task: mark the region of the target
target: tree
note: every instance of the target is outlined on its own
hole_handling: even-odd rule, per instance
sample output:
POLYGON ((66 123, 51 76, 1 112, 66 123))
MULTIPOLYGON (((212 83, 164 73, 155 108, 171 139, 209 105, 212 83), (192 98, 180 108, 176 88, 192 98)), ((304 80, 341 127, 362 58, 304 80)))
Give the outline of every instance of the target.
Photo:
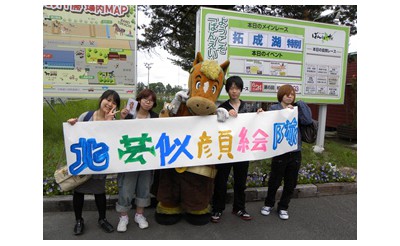
POLYGON ((174 95, 178 92, 183 90, 182 86, 178 85, 175 85, 172 89, 172 94, 174 95))
POLYGON ((146 88, 145 84, 142 82, 138 82, 137 85, 137 94, 143 90, 145 88, 146 88))
POLYGON ((165 87, 163 83, 162 82, 159 82, 155 83, 150 83, 149 88, 150 86, 150 89, 154 91, 157 94, 164 94, 165 92, 165 87))
POLYGON ((241 12, 253 13, 278 17, 297 19, 309 21, 314 21, 324 23, 332 24, 336 24, 335 20, 337 16, 341 25, 345 25, 350 27, 350 35, 354 35, 357 34, 357 29, 356 25, 357 21, 357 5, 289 5, 277 5, 269 6, 263 5, 247 6, 241 5, 243 6, 236 6, 235 9, 241 12), (334 14, 328 14, 324 16, 320 14, 326 11, 330 11, 334 14))
MULTIPOLYGON (((195 56, 195 37, 196 13, 201 6, 197 5, 182 5, 178 6, 174 5, 156 5, 152 6, 139 6, 139 11, 144 11, 145 15, 152 18, 149 26, 143 25, 139 27, 145 29, 144 40, 138 40, 138 47, 149 52, 154 48, 158 46, 162 47, 172 55, 180 57, 180 59, 171 59, 172 63, 181 67, 187 72, 192 67, 192 63, 195 56)), ((222 6, 211 6, 226 9, 232 9, 235 5, 224 5, 222 6)))
MULTIPOLYGON (((196 15, 201 5, 153 5, 151 6, 139 6, 138 10, 144 12, 146 16, 150 17, 151 21, 149 25, 143 25, 138 28, 144 29, 143 40, 138 40, 138 48, 150 52, 157 46, 161 47, 173 55, 179 57, 178 59, 171 59, 172 63, 179 66, 184 70, 188 72, 191 67, 195 54, 195 37, 196 15)), ((320 22, 334 24, 337 13, 341 24, 350 26, 350 34, 354 36, 357 32, 357 5, 259 5, 214 5, 212 6, 202 6, 207 7, 230 10, 234 10, 239 12, 252 13, 273 16, 320 22), (332 14, 321 17, 321 13, 330 9, 335 14, 332 14)))
POLYGON ((172 86, 168 83, 166 86, 166 94, 172 94, 172 86))

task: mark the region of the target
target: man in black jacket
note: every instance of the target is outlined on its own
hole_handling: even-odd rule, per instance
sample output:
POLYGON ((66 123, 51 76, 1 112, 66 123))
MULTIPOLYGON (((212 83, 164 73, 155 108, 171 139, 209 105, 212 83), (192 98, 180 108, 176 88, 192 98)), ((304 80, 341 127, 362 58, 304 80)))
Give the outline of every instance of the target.
MULTIPOLYGON (((250 220, 253 218, 245 211, 245 193, 247 176, 249 165, 249 161, 232 163, 220 164, 216 166, 218 171, 215 180, 213 199, 212 205, 213 209, 212 214, 211 221, 217 223, 220 219, 225 208, 225 201, 227 189, 227 183, 230 172, 233 166, 234 178, 234 197, 232 213, 238 216, 244 220, 250 220)), ((247 113, 246 103, 239 99, 241 93, 243 89, 243 80, 238 76, 233 76, 226 80, 225 88, 230 98, 219 106, 219 108, 225 108, 231 117, 237 117, 239 113, 247 113)))

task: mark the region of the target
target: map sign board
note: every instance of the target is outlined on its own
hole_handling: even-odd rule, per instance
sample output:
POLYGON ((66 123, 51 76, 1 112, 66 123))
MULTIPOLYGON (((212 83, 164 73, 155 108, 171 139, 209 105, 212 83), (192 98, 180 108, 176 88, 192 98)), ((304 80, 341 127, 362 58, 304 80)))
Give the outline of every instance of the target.
MULTIPOLYGON (((200 51, 205 59, 216 60, 220 63, 230 59, 230 64, 227 76, 240 76, 244 82, 244 88, 241 95, 241 100, 252 101, 276 101, 276 93, 281 85, 290 84, 296 89, 296 98, 310 103, 329 104, 343 104, 344 100, 349 34, 349 27, 306 21, 252 14, 207 8, 201 8, 197 14, 196 37, 196 52, 200 51)), ((225 100, 229 98, 227 94, 223 89, 218 100, 225 100)))
POLYGON ((136 6, 130 5, 43 5, 43 97, 93 98, 98 98, 104 90, 111 89, 117 91, 122 98, 133 98, 136 94, 136 67, 137 33, 136 29, 137 19, 137 11, 136 6))

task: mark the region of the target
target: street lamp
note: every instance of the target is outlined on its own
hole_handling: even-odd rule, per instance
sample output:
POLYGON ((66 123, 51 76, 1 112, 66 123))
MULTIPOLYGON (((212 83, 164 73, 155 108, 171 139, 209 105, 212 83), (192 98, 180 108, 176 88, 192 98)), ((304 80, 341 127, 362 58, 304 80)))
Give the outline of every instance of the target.
POLYGON ((145 66, 148 70, 148 89, 149 87, 149 72, 151 68, 151 65, 152 67, 153 63, 144 63, 145 66))

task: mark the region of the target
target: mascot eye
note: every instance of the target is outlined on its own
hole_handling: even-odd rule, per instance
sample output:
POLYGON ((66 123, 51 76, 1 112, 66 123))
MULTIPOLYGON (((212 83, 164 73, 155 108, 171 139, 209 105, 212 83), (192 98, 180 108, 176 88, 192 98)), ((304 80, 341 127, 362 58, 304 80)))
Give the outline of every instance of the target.
POLYGON ((199 89, 201 85, 201 82, 197 82, 196 85, 196 89, 199 89))
POLYGON ((212 93, 215 94, 217 87, 214 85, 212 88, 212 93))

